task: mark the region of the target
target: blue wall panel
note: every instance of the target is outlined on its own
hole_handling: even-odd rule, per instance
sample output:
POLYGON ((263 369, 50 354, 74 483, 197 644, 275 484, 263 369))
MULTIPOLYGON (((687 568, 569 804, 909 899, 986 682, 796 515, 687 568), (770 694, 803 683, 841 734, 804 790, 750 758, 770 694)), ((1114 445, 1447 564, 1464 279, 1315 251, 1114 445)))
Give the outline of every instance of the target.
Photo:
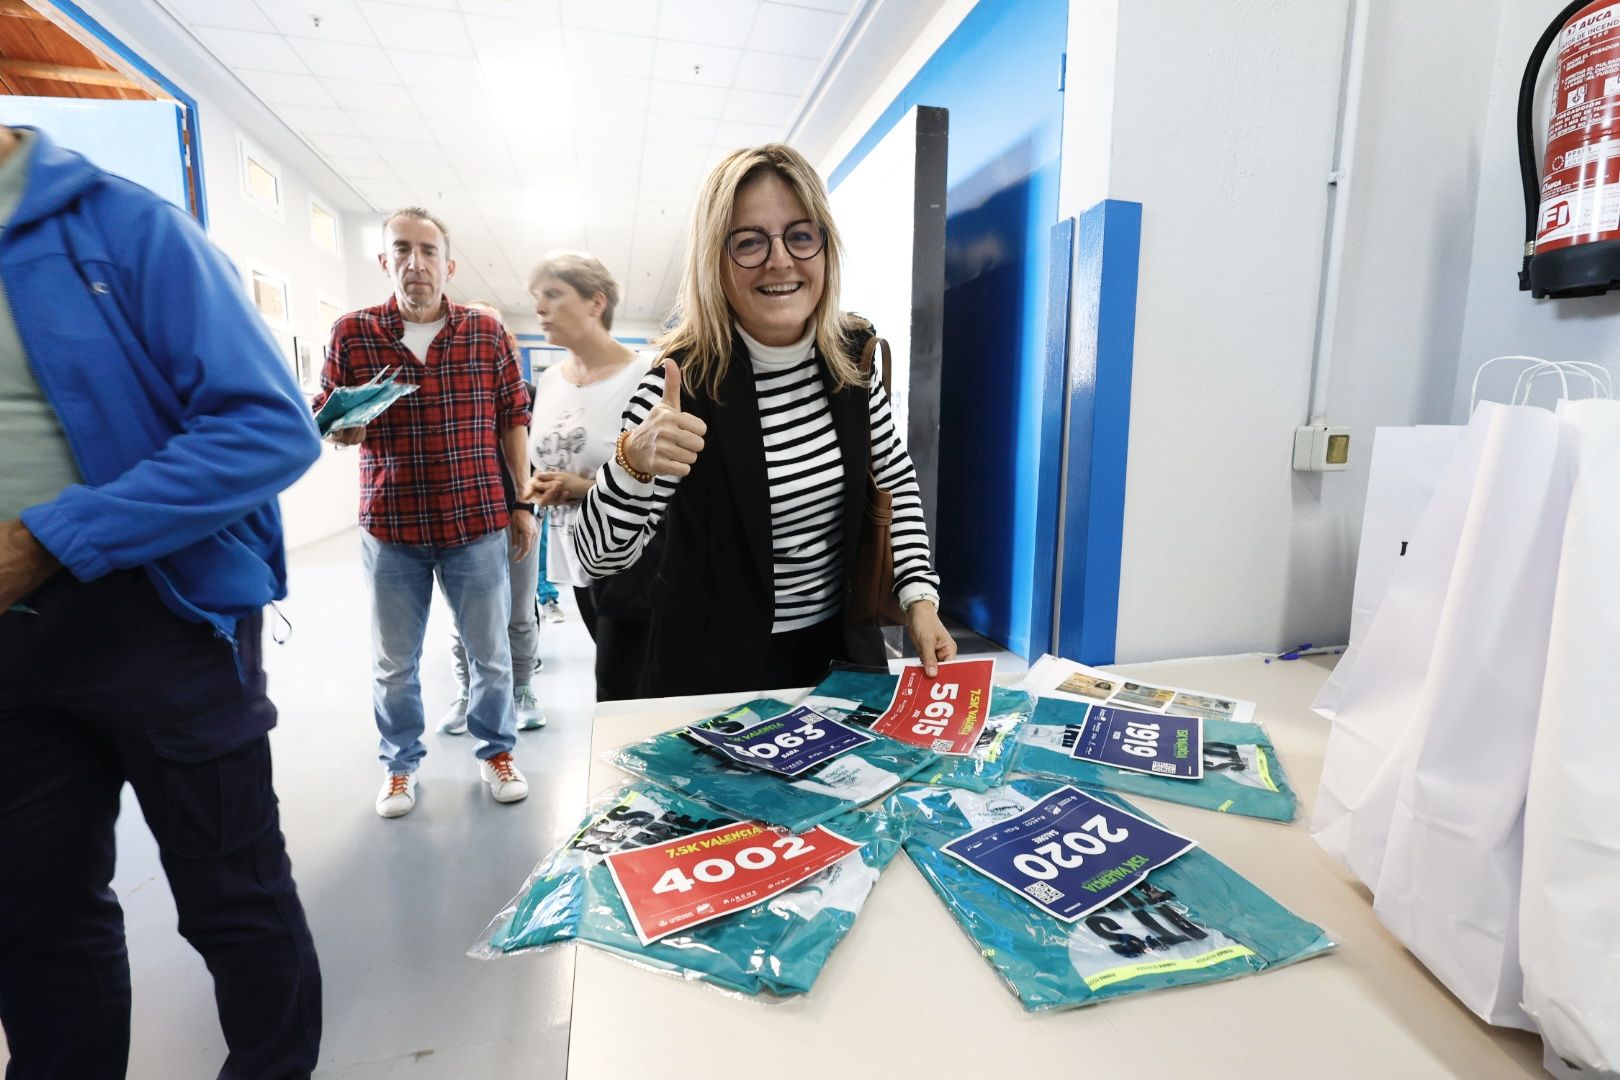
POLYGON ((1056 221, 1062 114, 1061 78, 1069 8, 1065 0, 981 0, 828 179, 835 187, 912 106, 939 106, 950 111, 939 495, 935 542, 946 608, 973 629, 1025 656, 1050 628, 1050 599, 1034 602, 1037 581, 1050 591, 1051 565, 1037 566, 1041 508, 1059 498, 1055 487, 1042 491, 1042 474, 1060 454, 1061 431, 1045 421, 1046 398, 1061 393, 1061 384, 1047 386, 1046 319, 1049 232, 1056 221))
POLYGON ((1110 199, 1088 210, 1079 220, 1073 284, 1073 339, 1068 379, 1068 431, 1058 643, 1059 654, 1089 664, 1110 664, 1115 657, 1137 289, 1139 267, 1142 206, 1110 199))

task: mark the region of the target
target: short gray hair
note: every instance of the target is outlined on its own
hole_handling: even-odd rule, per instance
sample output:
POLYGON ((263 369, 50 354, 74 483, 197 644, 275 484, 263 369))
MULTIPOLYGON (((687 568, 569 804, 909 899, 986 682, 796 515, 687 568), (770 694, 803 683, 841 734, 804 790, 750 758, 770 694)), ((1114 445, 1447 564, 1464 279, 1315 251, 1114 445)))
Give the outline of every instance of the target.
POLYGON ((587 253, 562 251, 547 253, 529 274, 528 287, 531 294, 537 291, 541 279, 548 277, 556 278, 566 283, 587 300, 600 292, 605 298, 606 302, 601 318, 604 328, 611 330, 614 311, 620 298, 619 286, 612 274, 599 259, 587 253))
POLYGON ((382 223, 382 232, 385 238, 389 226, 396 220, 403 217, 426 222, 433 225, 439 230, 444 241, 445 257, 449 257, 451 245, 449 228, 441 218, 421 206, 412 205, 398 208, 389 214, 382 223))

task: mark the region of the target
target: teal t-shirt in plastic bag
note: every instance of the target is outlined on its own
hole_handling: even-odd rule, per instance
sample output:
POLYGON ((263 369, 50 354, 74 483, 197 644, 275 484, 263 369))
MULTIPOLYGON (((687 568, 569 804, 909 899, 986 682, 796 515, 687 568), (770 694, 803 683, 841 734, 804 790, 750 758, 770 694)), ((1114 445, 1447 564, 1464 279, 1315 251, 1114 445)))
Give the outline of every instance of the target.
MULTIPOLYGON (((914 777, 917 781, 981 791, 1001 783, 1011 774, 1019 731, 1032 714, 1035 699, 1023 691, 996 687, 992 690, 989 713, 976 745, 967 755, 941 755, 934 767, 914 777)), ((867 728, 883 714, 893 697, 899 676, 836 667, 801 703, 829 717, 867 728)))
MULTIPOLYGON (((890 814, 905 821, 905 850, 955 919, 1028 1011, 1091 1005, 1114 997, 1239 977, 1311 957, 1334 947, 1320 928, 1297 917, 1208 853, 1196 848, 1148 874, 1145 880, 1113 903, 1068 924, 1053 917, 940 849, 961 835, 1021 812, 1064 785, 1024 777, 984 793, 910 786, 888 800, 890 814)), ((1092 794, 1151 821, 1150 817, 1116 795, 1092 794)))
POLYGON ((807 993, 835 947, 847 933, 881 871, 900 847, 895 823, 885 813, 856 812, 827 823, 827 828, 863 846, 824 870, 763 903, 642 945, 604 859, 609 853, 658 843, 736 822, 676 793, 648 785, 633 785, 614 792, 583 820, 579 831, 538 866, 512 905, 492 923, 475 955, 505 954, 575 940, 623 955, 639 963, 695 977, 739 993, 789 995, 807 993))
MULTIPOLYGON (((758 820, 796 833, 885 796, 910 777, 934 765, 938 755, 880 736, 791 778, 737 763, 678 728, 614 750, 609 759, 617 767, 700 801, 736 818, 758 820)), ((735 732, 786 713, 795 706, 763 697, 695 725, 722 732, 735 732)))
POLYGON ((1203 723, 1203 779, 1183 780, 1124 770, 1069 756, 1091 706, 1055 698, 1039 698, 1030 722, 1022 728, 1013 765, 1013 772, 1068 782, 1091 791, 1106 790, 1146 796, 1227 813, 1284 822, 1294 820, 1298 802, 1276 753, 1261 724, 1206 718, 1203 723))

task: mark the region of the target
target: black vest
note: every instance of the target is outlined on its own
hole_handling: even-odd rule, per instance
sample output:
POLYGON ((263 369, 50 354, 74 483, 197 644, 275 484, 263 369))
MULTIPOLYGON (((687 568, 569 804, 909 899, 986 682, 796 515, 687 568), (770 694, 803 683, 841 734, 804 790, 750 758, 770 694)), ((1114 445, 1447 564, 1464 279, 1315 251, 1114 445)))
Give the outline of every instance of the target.
MULTIPOLYGON (((718 402, 683 380, 682 407, 708 424, 704 450, 670 498, 661 529, 666 544, 651 590, 651 626, 641 693, 650 697, 760 689, 774 617, 774 575, 770 497, 754 376, 745 344, 736 334, 718 402)), ((843 594, 849 597, 855 561, 852 554, 863 520, 866 478, 870 463, 870 409, 868 388, 859 385, 836 390, 824 366, 823 376, 843 466, 843 594)), ((843 624, 844 654, 827 658, 876 666, 886 662, 881 632, 874 627, 843 624)), ((858 356, 867 333, 848 342, 858 356)))

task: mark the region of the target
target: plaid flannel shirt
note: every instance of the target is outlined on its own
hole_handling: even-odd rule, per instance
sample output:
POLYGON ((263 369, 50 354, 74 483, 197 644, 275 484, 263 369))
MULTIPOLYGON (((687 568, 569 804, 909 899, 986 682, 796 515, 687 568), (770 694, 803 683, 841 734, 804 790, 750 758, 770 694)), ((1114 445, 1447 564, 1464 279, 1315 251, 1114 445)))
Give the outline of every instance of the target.
POLYGON ((346 314, 334 324, 315 407, 317 412, 335 386, 363 384, 385 369, 396 368, 399 380, 417 383, 419 391, 402 398, 368 425, 360 447, 360 526, 383 542, 438 547, 460 546, 509 525, 509 507, 503 491, 501 437, 509 429, 528 426, 530 403, 510 337, 500 322, 488 314, 444 300, 448 320, 431 345, 424 364, 403 344, 403 319, 392 295, 385 304, 346 314))

